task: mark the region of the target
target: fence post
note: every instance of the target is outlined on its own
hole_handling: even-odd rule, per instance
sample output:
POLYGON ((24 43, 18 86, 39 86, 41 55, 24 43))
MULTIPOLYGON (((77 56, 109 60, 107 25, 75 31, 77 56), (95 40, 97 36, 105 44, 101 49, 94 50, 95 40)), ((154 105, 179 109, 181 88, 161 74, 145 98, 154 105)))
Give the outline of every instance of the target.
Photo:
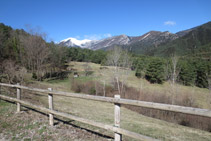
MULTIPOLYGON (((114 113, 114 123, 115 127, 120 127, 120 104, 114 103, 115 104, 114 113)), ((115 133, 115 141, 122 141, 122 135, 118 133, 115 133)), ((114 99, 115 98, 116 99, 120 99, 120 95, 115 95, 114 99)))
MULTIPOLYGON (((21 98, 21 89, 19 88, 17 88, 17 99, 20 100, 21 98)), ((20 112, 21 110, 21 106, 19 102, 17 102, 17 112, 20 112)), ((18 86, 21 84, 17 83, 18 86)))
MULTIPOLYGON (((1 89, 2 86, 0 84, 0 96, 2 93, 2 87, 1 89)), ((1 103, 1 99, 0 97, 0 101, 1 103)))
MULTIPOLYGON (((53 95, 52 94, 48 94, 48 95, 49 109, 52 110, 53 110, 53 95)), ((54 125, 54 121, 53 114, 49 114, 49 122, 50 126, 53 126, 54 125)), ((52 88, 48 88, 49 91, 52 91, 52 88)))

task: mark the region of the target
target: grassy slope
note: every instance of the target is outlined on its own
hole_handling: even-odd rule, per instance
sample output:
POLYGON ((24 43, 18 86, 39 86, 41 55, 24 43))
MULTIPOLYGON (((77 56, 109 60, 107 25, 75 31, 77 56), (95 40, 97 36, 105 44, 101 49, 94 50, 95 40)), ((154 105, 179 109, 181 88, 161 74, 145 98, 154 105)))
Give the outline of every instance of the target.
MULTIPOLYGON (((129 110, 123 107, 121 109, 121 127, 122 127, 128 130, 156 138, 164 140, 207 140, 211 139, 211 133, 208 132, 182 126, 151 118, 141 115, 135 112, 129 110)), ((113 125, 113 116, 114 106, 111 104, 84 100, 71 98, 55 97, 55 106, 57 110, 64 111, 72 114, 78 116, 107 124, 113 125)), ((104 130, 99 130, 101 129, 94 128, 96 131, 105 132, 104 130)), ((93 129, 93 127, 85 126, 86 127, 93 129)), ((126 138, 124 139, 128 140, 132 139, 126 138)), ((110 133, 105 133, 108 134, 112 134, 110 133)))
MULTIPOLYGON (((130 71, 127 79, 127 85, 133 87, 137 88, 139 91, 141 86, 143 91, 146 93, 153 93, 171 95, 172 91, 171 85, 167 82, 166 81, 163 85, 157 84, 151 84, 147 81, 144 79, 139 79, 135 77, 135 73, 134 71, 130 71)), ((111 79, 112 72, 108 70, 113 69, 110 67, 106 67, 109 69, 100 69, 101 66, 99 64, 89 63, 89 66, 95 71, 93 75, 86 77, 83 75, 82 71, 84 71, 84 67, 82 66, 86 63, 80 62, 71 62, 70 65, 74 65, 74 69, 77 69, 80 73, 81 74, 79 78, 75 78, 78 80, 85 81, 93 80, 97 80, 101 82, 104 80, 106 81, 106 84, 110 84, 109 83, 111 79)), ((181 85, 177 85, 177 93, 178 95, 182 95, 186 94, 192 96, 195 100, 197 105, 201 108, 210 108, 210 104, 207 100, 209 97, 209 90, 196 87, 190 87, 181 85)), ((67 79, 63 80, 51 80, 44 82, 40 83, 42 84, 46 84, 53 87, 55 86, 55 89, 59 89, 64 91, 71 91, 71 81, 70 79, 67 79)))
MULTIPOLYGON (((203 131, 196 129, 190 128, 175 124, 147 117, 134 112, 122 107, 121 110, 121 127, 135 132, 156 138, 164 140, 211 140, 211 133, 203 131)), ((79 99, 59 97, 55 97, 55 108, 58 110, 67 112, 72 114, 78 116, 82 117, 112 125, 113 123, 113 105, 111 104, 89 101, 79 99)), ((193 94, 201 108, 205 108, 208 107, 206 100, 208 94, 208 90, 204 89, 181 86, 177 86, 180 88, 179 92, 185 92, 193 94)), ((51 87, 57 90, 61 90, 70 91, 71 82, 70 78, 65 80, 55 80, 46 82, 38 83, 42 85, 46 87, 51 87)), ((164 85, 150 84, 146 80, 142 80, 144 90, 154 92, 169 94, 171 90, 169 84, 165 83, 164 85)), ((97 76, 98 81, 109 77, 106 74, 100 75, 100 65, 90 63, 89 65, 96 71, 93 76, 88 77, 81 75, 79 79, 83 81, 91 80, 96 79, 94 76, 97 76)), ((130 72, 128 80, 129 81, 129 85, 134 87, 139 88, 140 79, 138 79, 134 76, 134 72, 130 72)), ((75 62, 71 62, 75 65, 74 67, 79 70, 83 71, 83 63, 75 62)), ((77 124, 97 131, 104 132, 106 131, 93 127, 92 127, 78 123, 77 124)), ((113 133, 107 132, 105 133, 110 135, 113 133)), ((47 100, 43 98, 44 104, 47 100)), ((127 141, 132 139, 126 138, 127 141)))

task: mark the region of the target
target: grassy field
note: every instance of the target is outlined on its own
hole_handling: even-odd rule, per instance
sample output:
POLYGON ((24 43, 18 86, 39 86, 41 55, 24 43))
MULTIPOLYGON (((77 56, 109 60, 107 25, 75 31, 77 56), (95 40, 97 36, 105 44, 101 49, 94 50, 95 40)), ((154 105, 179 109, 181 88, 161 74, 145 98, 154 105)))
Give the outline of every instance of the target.
MULTIPOLYGON (((182 126, 151 118, 141 115, 135 112, 129 110, 123 107, 121 109, 121 127, 127 129, 127 130, 135 132, 155 138, 163 140, 207 140, 211 139, 211 133, 195 129, 182 126)), ((113 125, 114 121, 113 122, 114 112, 114 105, 111 104, 92 101, 83 100, 79 99, 71 98, 55 97, 55 106, 57 110, 64 111, 74 115, 92 120, 100 122, 111 125, 113 125)), ((94 129, 94 130, 102 132, 106 132, 105 131, 98 129, 94 129)), ((123 138, 127 140, 131 140, 133 139, 127 138, 123 138)), ((112 133, 105 133, 110 135, 112 133)), ((91 129, 93 128, 91 127, 87 127, 91 129)))
MULTIPOLYGON (((121 106, 121 127, 128 130, 158 139, 163 140, 172 140, 179 141, 184 140, 199 141, 211 140, 211 133, 209 132, 183 126, 144 116, 121 106)), ((114 105, 107 103, 71 98, 54 96, 54 105, 55 109, 61 111, 69 113, 73 115, 81 117, 111 125, 113 125, 114 121, 114 105)), ((168 82, 162 85, 154 84, 149 84, 147 81, 136 78, 133 71, 131 71, 128 77, 128 85, 129 85, 138 89, 140 88, 140 83, 142 83, 142 88, 146 91, 158 93, 170 94, 171 90, 168 82)), ((71 62, 71 64, 80 74, 80 78, 74 78, 83 82, 91 80, 106 80, 109 82, 109 72, 103 72, 103 76, 99 65, 97 64, 89 63, 89 66, 95 71, 92 75, 87 77, 83 74, 84 68, 85 63, 75 62, 71 62)), ((71 88, 72 78, 72 73, 67 79, 61 80, 46 80, 43 82, 38 82, 34 81, 34 84, 30 85, 33 87, 37 87, 46 89, 50 87, 55 90, 66 91, 72 92, 71 88)), ((209 90, 192 87, 188 87, 179 85, 179 92, 191 94, 197 100, 197 104, 202 108, 207 108, 209 106, 206 100, 209 93, 209 90)), ((106 131, 102 129, 91 126, 73 121, 71 121, 71 124, 103 134, 113 136, 113 133, 106 131)), ((47 96, 38 96, 40 102, 47 107, 47 96)), ((0 119, 5 118, 1 112, 6 112, 5 108, 1 108, 6 106, 1 106, 0 109, 0 119)), ((51 128, 50 130, 48 126, 45 122, 46 129, 50 134, 51 128)), ((123 139, 128 141, 133 139, 124 136, 123 139)), ((0 124, 7 124, 8 120, 4 122, 0 122, 0 124)), ((96 139, 90 138, 91 141, 96 139)), ((4 105, 6 103, 0 103, 4 105)), ((65 131, 69 133, 69 130, 65 131)), ((6 107, 8 107, 7 103, 6 107)))
MULTIPOLYGON (((87 63, 81 62, 71 62, 69 65, 74 69, 78 71, 80 75, 80 77, 75 79, 84 82, 91 80, 96 80, 100 82, 101 84, 104 80, 108 86, 109 85, 111 81, 112 69, 114 68, 110 67, 105 67, 108 69, 101 69, 102 65, 92 63, 88 63, 89 67, 95 72, 93 74, 89 76, 85 76, 84 73, 84 65, 87 63)), ((171 95, 172 93, 172 88, 169 82, 165 82, 165 83, 161 85, 159 84, 151 84, 147 81, 144 79, 140 79, 135 76, 135 71, 130 71, 127 80, 126 84, 131 87, 133 87, 146 93, 158 94, 171 95)), ((194 99, 194 100, 199 108, 211 108, 210 102, 208 101, 210 98, 209 90, 204 88, 192 87, 190 86, 176 85, 176 92, 178 97, 185 95, 189 96, 194 99)), ((48 86, 55 87, 55 89, 59 90, 72 91, 71 88, 71 82, 73 77, 72 73, 67 79, 63 80, 49 80, 38 84, 47 84, 48 86)))

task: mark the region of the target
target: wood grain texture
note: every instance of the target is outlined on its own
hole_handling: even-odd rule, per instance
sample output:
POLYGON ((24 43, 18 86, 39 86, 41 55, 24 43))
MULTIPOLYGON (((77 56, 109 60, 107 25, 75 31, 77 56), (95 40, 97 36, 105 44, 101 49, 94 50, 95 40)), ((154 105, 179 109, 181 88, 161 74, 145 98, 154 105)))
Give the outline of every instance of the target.
MULTIPOLYGON (((21 97, 21 89, 19 88, 17 88, 17 99, 19 99, 20 101, 21 97)), ((17 112, 20 112, 21 111, 21 107, 20 103, 17 102, 17 112)), ((16 84, 19 85, 19 83, 16 84)))
MULTIPOLYGON (((53 110, 53 95, 52 94, 48 94, 48 95, 49 109, 52 110, 53 110)), ((54 124, 54 119, 53 114, 50 113, 49 116, 49 122, 50 126, 53 126, 54 124)), ((52 88, 48 88, 49 91, 52 91, 52 88)))

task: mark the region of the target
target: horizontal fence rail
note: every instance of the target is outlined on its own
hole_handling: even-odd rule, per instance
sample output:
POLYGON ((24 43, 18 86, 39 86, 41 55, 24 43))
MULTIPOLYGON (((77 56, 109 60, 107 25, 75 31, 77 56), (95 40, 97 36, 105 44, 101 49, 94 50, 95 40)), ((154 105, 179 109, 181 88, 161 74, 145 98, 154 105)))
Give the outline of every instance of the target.
POLYGON ((47 108, 32 104, 28 102, 16 99, 17 98, 13 98, 6 96, 0 95, 0 98, 7 101, 20 103, 21 104, 24 106, 37 110, 44 113, 56 115, 61 117, 70 119, 87 124, 104 129, 108 130, 121 134, 134 138, 141 140, 155 140, 155 139, 142 135, 136 133, 123 129, 109 125, 106 125, 101 123, 86 119, 78 117, 65 113, 53 110, 47 108))
POLYGON ((71 93, 69 92, 55 91, 51 89, 46 90, 44 89, 32 88, 24 86, 18 85, 20 84, 14 85, 10 84, 0 83, 0 86, 10 87, 15 88, 17 88, 17 98, 12 98, 7 96, 1 95, 0 94, 0 99, 18 103, 17 104, 17 111, 20 111, 20 104, 27 107, 43 112, 49 114, 50 121, 49 119, 50 126, 51 125, 53 125, 53 117, 54 115, 74 120, 87 124, 108 130, 109 130, 115 133, 115 141, 119 141, 122 140, 122 135, 124 135, 141 140, 156 140, 156 139, 135 133, 124 129, 120 128, 120 108, 121 104, 127 105, 131 105, 136 106, 148 108, 161 110, 175 112, 194 115, 200 116, 207 117, 211 118, 211 110, 207 109, 194 108, 190 107, 177 106, 177 105, 164 104, 149 102, 133 100, 125 99, 120 98, 119 95, 115 95, 115 98, 98 96, 94 96, 85 94, 71 93), (53 95, 70 97, 83 99, 99 101, 104 102, 113 103, 115 107, 114 118, 115 124, 114 126, 110 125, 106 125, 102 123, 97 122, 82 118, 78 117, 65 113, 53 110, 53 95), (49 108, 38 106, 22 100, 20 94, 22 89, 28 90, 44 94, 48 96, 49 104, 49 108))
POLYGON ((207 109, 194 108, 190 107, 179 106, 175 105, 165 104, 150 102, 134 100, 124 99, 117 99, 109 97, 97 96, 90 95, 86 94, 82 94, 66 92, 58 91, 51 91, 43 89, 33 88, 23 86, 19 85, 15 85, 0 83, 0 86, 5 86, 10 87, 23 89, 32 91, 39 92, 45 94, 50 94, 54 95, 71 97, 85 99, 91 100, 104 102, 121 104, 130 105, 148 108, 161 110, 175 112, 194 115, 200 116, 209 117, 211 118, 211 110, 207 109))

